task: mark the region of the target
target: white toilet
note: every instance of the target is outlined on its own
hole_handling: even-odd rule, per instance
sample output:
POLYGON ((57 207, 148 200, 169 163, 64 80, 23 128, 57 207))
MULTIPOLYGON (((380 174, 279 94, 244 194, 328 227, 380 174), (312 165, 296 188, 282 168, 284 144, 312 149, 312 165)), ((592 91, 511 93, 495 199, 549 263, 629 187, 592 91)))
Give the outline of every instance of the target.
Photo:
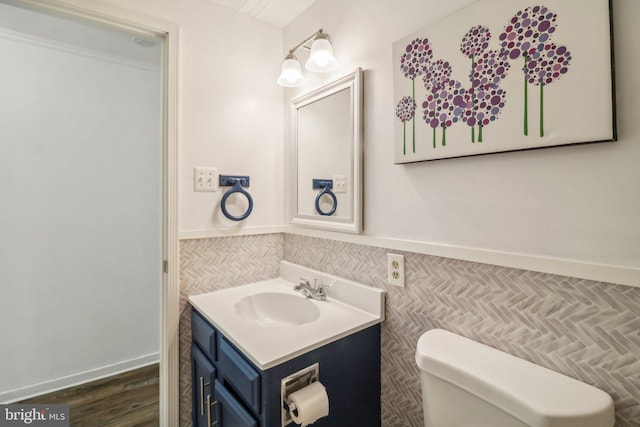
POLYGON ((420 369, 425 423, 425 427, 612 427, 615 422, 613 401, 609 395, 597 388, 479 343, 444 330, 434 329, 423 334, 417 343, 416 361, 420 369))

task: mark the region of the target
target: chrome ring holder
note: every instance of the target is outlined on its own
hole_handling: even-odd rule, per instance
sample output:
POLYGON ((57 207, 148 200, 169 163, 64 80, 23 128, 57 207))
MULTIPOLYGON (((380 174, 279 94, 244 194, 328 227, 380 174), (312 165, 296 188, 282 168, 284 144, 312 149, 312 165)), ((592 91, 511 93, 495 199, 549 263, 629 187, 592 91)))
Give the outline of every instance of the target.
POLYGON ((319 179, 313 179, 313 189, 321 189, 323 190, 317 194, 315 201, 315 208, 318 214, 324 216, 330 216, 334 214, 337 208, 337 199, 334 193, 331 191, 333 187, 333 180, 319 179), (331 197, 333 203, 332 208, 328 211, 323 211, 320 206, 320 199, 325 195, 331 197))
POLYGON ((219 179, 219 186, 232 186, 232 188, 225 193, 221 200, 221 209, 224 216, 233 221, 241 221, 247 218, 251 214, 253 207, 253 200, 251 196, 243 187, 249 187, 249 176, 235 176, 221 175, 219 179), (230 196, 235 193, 240 193, 246 197, 248 202, 248 208, 243 214, 236 216, 232 215, 227 209, 226 204, 230 196))

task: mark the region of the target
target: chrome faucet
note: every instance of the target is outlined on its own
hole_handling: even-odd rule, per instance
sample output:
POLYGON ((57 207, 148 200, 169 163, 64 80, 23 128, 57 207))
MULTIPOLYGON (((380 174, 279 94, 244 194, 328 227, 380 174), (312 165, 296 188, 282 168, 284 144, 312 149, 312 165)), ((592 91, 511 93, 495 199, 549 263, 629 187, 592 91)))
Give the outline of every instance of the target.
POLYGON ((308 279, 301 278, 299 283, 293 287, 295 291, 299 291, 306 297, 321 301, 326 301, 326 295, 325 288, 330 286, 323 285, 317 283, 317 279, 314 279, 314 283, 312 286, 308 279))

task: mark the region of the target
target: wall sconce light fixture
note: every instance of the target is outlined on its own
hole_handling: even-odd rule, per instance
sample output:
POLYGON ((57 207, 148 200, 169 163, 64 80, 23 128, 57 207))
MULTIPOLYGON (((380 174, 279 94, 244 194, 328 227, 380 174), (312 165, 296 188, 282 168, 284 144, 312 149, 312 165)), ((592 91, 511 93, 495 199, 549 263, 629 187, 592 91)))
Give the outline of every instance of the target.
POLYGON ((305 64, 306 69, 313 72, 327 72, 334 71, 337 67, 337 61, 333 54, 332 46, 328 35, 321 28, 317 32, 297 45, 289 51, 282 65, 281 73, 277 80, 278 85, 286 87, 298 87, 305 84, 305 79, 301 71, 300 65, 294 52, 301 47, 310 51, 309 57, 305 64))

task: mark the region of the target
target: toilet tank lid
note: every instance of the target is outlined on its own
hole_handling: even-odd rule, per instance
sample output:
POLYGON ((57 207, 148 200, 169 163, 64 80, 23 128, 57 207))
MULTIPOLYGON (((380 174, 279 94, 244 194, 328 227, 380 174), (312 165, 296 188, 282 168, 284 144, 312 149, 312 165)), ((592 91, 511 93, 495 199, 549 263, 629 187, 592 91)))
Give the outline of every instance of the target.
POLYGON ((435 329, 425 332, 419 339, 415 356, 418 366, 425 371, 465 390, 490 403, 531 426, 558 427, 612 427, 615 422, 614 408, 612 398, 604 391, 548 369, 479 343, 444 330, 435 329))

